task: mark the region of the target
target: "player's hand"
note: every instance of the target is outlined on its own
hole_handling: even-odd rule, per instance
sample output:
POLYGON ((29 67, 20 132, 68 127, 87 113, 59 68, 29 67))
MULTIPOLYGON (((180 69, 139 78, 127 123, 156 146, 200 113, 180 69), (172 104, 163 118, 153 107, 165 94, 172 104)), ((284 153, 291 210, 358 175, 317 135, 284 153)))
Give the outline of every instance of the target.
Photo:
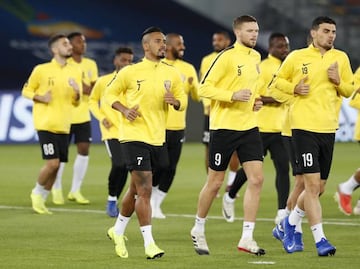
POLYGON ((105 117, 102 121, 103 126, 107 129, 110 129, 113 124, 108 120, 107 120, 105 117))
POLYGON ((260 99, 262 98, 255 98, 254 106, 253 107, 253 111, 258 111, 262 108, 263 104, 262 100, 260 99))
POLYGON ((246 102, 250 100, 252 94, 250 89, 242 89, 233 93, 232 97, 232 101, 239 101, 246 102))
POLYGON ((171 92, 167 90, 165 92, 164 99, 165 103, 172 105, 175 107, 179 107, 180 106, 180 102, 176 99, 172 92, 171 92))
POLYGON ((131 108, 126 110, 124 114, 125 118, 129 120, 130 121, 134 121, 137 117, 141 117, 141 113, 138 111, 139 107, 139 105, 135 105, 135 106, 131 108))
POLYGON ((192 85, 194 78, 193 77, 189 77, 188 80, 189 85, 192 85))
POLYGON ((68 80, 69 85, 71 86, 78 97, 80 97, 80 90, 79 86, 75 80, 76 79, 70 78, 68 80))
POLYGON ((92 89, 91 85, 87 85, 86 83, 82 82, 83 92, 84 95, 90 95, 92 89))
POLYGON ((340 77, 338 69, 338 64, 337 62, 333 62, 335 63, 331 64, 327 71, 329 80, 333 83, 338 86, 340 83, 340 77))
POLYGON ((309 92, 310 87, 309 84, 306 84, 307 79, 308 81, 308 76, 307 76, 303 78, 302 78, 296 86, 295 85, 294 93, 300 95, 307 95, 309 92))
POLYGON ((42 96, 41 96, 40 100, 41 102, 46 104, 50 103, 50 102, 52 99, 52 95, 50 90, 49 90, 42 96))

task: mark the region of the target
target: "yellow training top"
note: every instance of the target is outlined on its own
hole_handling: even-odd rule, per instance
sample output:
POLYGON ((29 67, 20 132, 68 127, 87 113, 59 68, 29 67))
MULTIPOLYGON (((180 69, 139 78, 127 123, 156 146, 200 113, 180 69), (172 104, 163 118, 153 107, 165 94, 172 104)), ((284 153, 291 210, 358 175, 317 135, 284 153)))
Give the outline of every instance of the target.
POLYGON ((358 110, 357 120, 355 125, 354 132, 354 137, 353 135, 354 140, 359 141, 360 141, 360 94, 355 91, 360 88, 360 67, 359 67, 354 74, 354 78, 355 90, 350 99, 349 104, 352 107, 358 110))
POLYGON ((261 58, 259 53, 253 49, 244 46, 236 42, 234 45, 222 51, 217 57, 210 68, 207 72, 202 81, 199 88, 199 96, 211 99, 210 116, 210 130, 222 129, 237 130, 248 130, 257 126, 256 116, 253 110, 254 100, 258 95, 256 92, 259 74, 259 65, 261 58), (251 98, 248 102, 231 101, 233 93, 241 89, 250 89, 252 93, 251 98))
MULTIPOLYGON (((281 132, 283 128, 285 122, 286 110, 285 104, 266 104, 256 113, 260 132, 265 132, 274 133, 281 132)), ((260 64, 260 79, 262 79, 263 85, 259 90, 259 94, 263 96, 271 96, 269 91, 267 89, 274 77, 282 62, 281 60, 269 54, 267 58, 263 60, 260 64)))
MULTIPOLYGON (((200 75, 200 80, 202 80, 208 70, 218 54, 218 52, 215 52, 215 51, 203 57, 201 63, 200 68, 200 72, 199 77, 200 75)), ((201 100, 203 104, 204 111, 204 115, 209 115, 210 109, 210 105, 211 101, 209 99, 205 98, 201 98, 201 100)))
POLYGON ((310 91, 308 95, 304 96, 296 95, 293 104, 290 108, 290 119, 291 129, 300 129, 314 132, 325 133, 334 133, 338 127, 338 120, 340 96, 349 97, 354 89, 353 80, 353 76, 348 56, 342 51, 335 49, 330 49, 322 56, 320 51, 311 44, 309 47, 291 52, 284 61, 280 68, 274 83, 277 88, 282 91, 289 94, 294 94, 295 87, 302 78, 309 77, 305 83, 310 85, 310 91), (334 85, 329 79, 327 69, 337 61, 341 81, 339 86, 334 85))
POLYGON ((180 106, 179 110, 184 110, 187 105, 187 97, 185 94, 182 81, 178 71, 173 67, 162 61, 156 62, 143 58, 142 62, 127 66, 120 70, 117 75, 107 88, 105 94, 106 101, 111 105, 118 100, 120 95, 124 93, 124 100, 122 104, 130 109, 138 104, 141 116, 131 122, 122 116, 123 121, 120 125, 120 132, 119 139, 121 142, 132 141, 138 141, 157 146, 162 145, 165 141, 166 118, 168 113, 169 105, 164 102, 164 93, 168 90, 174 94, 175 98, 180 101, 180 106))
MULTIPOLYGON (((82 79, 83 83, 87 85, 92 85, 90 84, 95 83, 98 77, 98 70, 96 62, 94 60, 84 57, 82 59, 80 63, 76 62, 71 56, 68 60, 69 63, 79 66, 83 73, 82 74, 82 79)), ((90 115, 88 101, 88 95, 83 95, 82 101, 79 106, 78 106, 74 109, 72 123, 82 123, 90 121, 90 115)))
POLYGON ((105 97, 105 90, 110 81, 115 77, 117 72, 115 70, 114 72, 103 76, 99 77, 94 86, 90 95, 89 100, 89 108, 94 117, 98 120, 102 137, 102 140, 113 139, 118 139, 119 133, 120 116, 118 111, 114 109, 106 102, 105 97), (112 124, 110 128, 106 129, 102 122, 105 119, 112 124))
MULTIPOLYGON (((199 83, 196 71, 193 65, 189 63, 179 59, 172 61, 164 58, 164 62, 165 62, 175 67, 180 73, 182 80, 184 84, 184 90, 186 95, 190 95, 193 100, 199 101, 198 90, 199 83), (189 82, 189 78, 193 78, 191 84, 189 82)), ((166 127, 167 130, 181 130, 185 129, 186 125, 186 108, 182 111, 176 111, 171 105, 169 108, 166 127)))
POLYGON ((47 104, 34 101, 33 112, 34 128, 39 131, 47 131, 55 133, 69 133, 70 131, 71 120, 74 101, 75 93, 73 89, 69 84, 69 80, 70 78, 74 79, 79 86, 81 92, 82 87, 81 80, 81 70, 69 63, 62 67, 54 58, 49 62, 35 66, 28 80, 21 91, 23 96, 33 100, 35 95, 45 95, 49 90, 51 93, 51 101, 47 104))

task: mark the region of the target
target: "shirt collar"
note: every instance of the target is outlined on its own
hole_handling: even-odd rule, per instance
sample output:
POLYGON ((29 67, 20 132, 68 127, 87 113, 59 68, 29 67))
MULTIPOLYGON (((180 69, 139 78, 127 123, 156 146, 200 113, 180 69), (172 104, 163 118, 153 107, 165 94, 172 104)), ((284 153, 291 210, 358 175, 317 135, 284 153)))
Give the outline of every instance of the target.
POLYGON ((68 63, 66 60, 65 65, 62 65, 58 62, 57 62, 55 58, 52 58, 51 63, 56 65, 57 66, 61 68, 67 65, 68 63))
POLYGON ((283 62, 281 60, 277 58, 270 54, 268 54, 268 58, 272 61, 280 63, 283 62))
POLYGON ((241 44, 236 41, 234 44, 235 49, 239 50, 247 54, 250 54, 253 50, 254 49, 245 46, 241 44))
MULTIPOLYGON (((316 48, 313 44, 312 42, 308 47, 310 49, 314 51, 316 51, 320 53, 320 49, 316 48)), ((327 51, 329 51, 333 49, 334 47, 334 46, 329 50, 327 51)))
POLYGON ((156 67, 158 66, 161 61, 160 62, 156 62, 149 60, 148 59, 144 57, 142 60, 143 63, 149 66, 156 67))

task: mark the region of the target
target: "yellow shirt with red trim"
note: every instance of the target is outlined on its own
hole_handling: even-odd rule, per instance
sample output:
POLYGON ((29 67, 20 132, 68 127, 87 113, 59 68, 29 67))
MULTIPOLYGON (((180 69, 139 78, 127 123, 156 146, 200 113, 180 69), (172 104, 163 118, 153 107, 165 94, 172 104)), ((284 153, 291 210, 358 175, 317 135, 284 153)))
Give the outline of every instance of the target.
MULTIPOLYGON (((95 83, 98 77, 98 70, 96 62, 94 60, 84 57, 82 59, 80 63, 76 62, 71 56, 68 60, 69 63, 79 66, 83 73, 82 74, 82 80, 84 84, 89 85, 95 83)), ((89 109, 88 101, 89 97, 88 95, 83 95, 82 101, 79 106, 78 106, 74 109, 72 123, 75 123, 74 124, 87 122, 91 120, 89 109)))
MULTIPOLYGON (((194 101, 199 101, 198 90, 199 83, 196 71, 193 65, 185 61, 178 59, 174 61, 168 59, 164 59, 164 63, 165 62, 173 66, 180 72, 181 78, 184 84, 184 90, 186 95, 189 96, 189 94, 194 101), (189 78, 192 78, 192 82, 189 84, 189 78)), ((186 108, 182 111, 176 111, 171 105, 169 108, 166 127, 167 130, 181 130, 185 129, 186 125, 186 108)))
POLYGON ((99 77, 94 86, 91 92, 89 99, 89 108, 94 117, 99 121, 99 125, 101 133, 102 140, 113 139, 118 139, 119 135, 119 130, 120 118, 119 112, 114 109, 106 102, 105 97, 105 90, 107 86, 116 75, 117 73, 115 70, 114 72, 103 76, 99 77), (111 123, 111 128, 106 128, 102 123, 104 119, 111 123))
POLYGON ((121 142, 132 141, 138 141, 157 146, 162 145, 165 141, 165 135, 166 123, 169 106, 164 100, 164 95, 167 90, 173 93, 176 99, 180 100, 180 111, 184 110, 187 105, 187 97, 184 90, 180 75, 176 68, 162 61, 156 62, 143 58, 141 62, 127 66, 120 70, 115 78, 107 87, 105 94, 105 98, 110 105, 119 100, 119 95, 124 94, 124 99, 122 103, 126 107, 131 108, 137 105, 139 106, 138 112, 142 115, 133 121, 126 120, 120 113, 122 119, 120 126, 119 139, 121 142))
MULTIPOLYGON (((256 113, 260 132, 264 132, 275 133, 281 132, 285 123, 286 113, 286 108, 284 104, 266 104, 256 113)), ((262 86, 259 90, 259 94, 263 96, 271 96, 268 90, 268 85, 270 84, 274 77, 282 62, 281 60, 269 54, 267 58, 263 60, 260 64, 260 78, 263 82, 262 86)))
POLYGON ((55 133, 70 133, 71 120, 72 116, 69 112, 73 111, 75 99, 75 93, 73 89, 69 84, 69 79, 71 78, 75 80, 81 90, 82 86, 81 81, 81 70, 76 66, 74 66, 68 63, 62 67, 54 58, 49 62, 35 66, 28 80, 23 87, 22 94, 25 97, 33 100, 35 95, 45 95, 49 90, 51 93, 51 101, 47 104, 34 101, 33 112, 32 110, 35 129, 39 131, 47 131, 55 133))
POLYGON ((211 99, 210 114, 210 129, 215 130, 220 129, 237 130, 241 131, 248 130, 257 126, 256 116, 253 110, 254 101, 258 94, 256 91, 259 77, 259 66, 261 59, 260 55, 256 50, 244 46, 236 42, 234 45, 220 52, 200 84, 199 91, 199 96, 211 99), (252 93, 251 98, 248 102, 231 101, 233 93, 241 89, 250 89, 252 93))
POLYGON ((275 79, 275 86, 280 90, 293 95, 295 87, 302 78, 309 77, 305 83, 310 85, 310 90, 308 95, 303 96, 299 95, 295 95, 293 104, 290 108, 290 119, 291 129, 300 129, 314 132, 325 133, 334 133, 338 127, 339 106, 340 96, 349 97, 354 90, 353 80, 353 76, 348 56, 342 51, 332 48, 322 55, 319 50, 312 45, 309 47, 291 52, 284 61, 279 70, 275 79), (327 69, 337 61, 340 77, 340 84, 338 87, 329 80, 327 69))

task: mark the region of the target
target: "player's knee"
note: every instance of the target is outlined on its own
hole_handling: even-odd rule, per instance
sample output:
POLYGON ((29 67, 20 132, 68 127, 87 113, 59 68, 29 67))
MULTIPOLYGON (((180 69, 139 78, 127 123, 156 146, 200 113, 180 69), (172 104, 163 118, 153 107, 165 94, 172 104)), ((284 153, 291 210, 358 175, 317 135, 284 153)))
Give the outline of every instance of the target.
POLYGON ((50 159, 52 160, 48 160, 46 165, 48 169, 52 171, 56 171, 58 170, 60 166, 60 162, 59 159, 50 159))
POLYGON ((249 183, 256 187, 261 188, 263 184, 264 179, 263 175, 258 174, 256 175, 252 175, 254 176, 248 177, 248 179, 249 183))

